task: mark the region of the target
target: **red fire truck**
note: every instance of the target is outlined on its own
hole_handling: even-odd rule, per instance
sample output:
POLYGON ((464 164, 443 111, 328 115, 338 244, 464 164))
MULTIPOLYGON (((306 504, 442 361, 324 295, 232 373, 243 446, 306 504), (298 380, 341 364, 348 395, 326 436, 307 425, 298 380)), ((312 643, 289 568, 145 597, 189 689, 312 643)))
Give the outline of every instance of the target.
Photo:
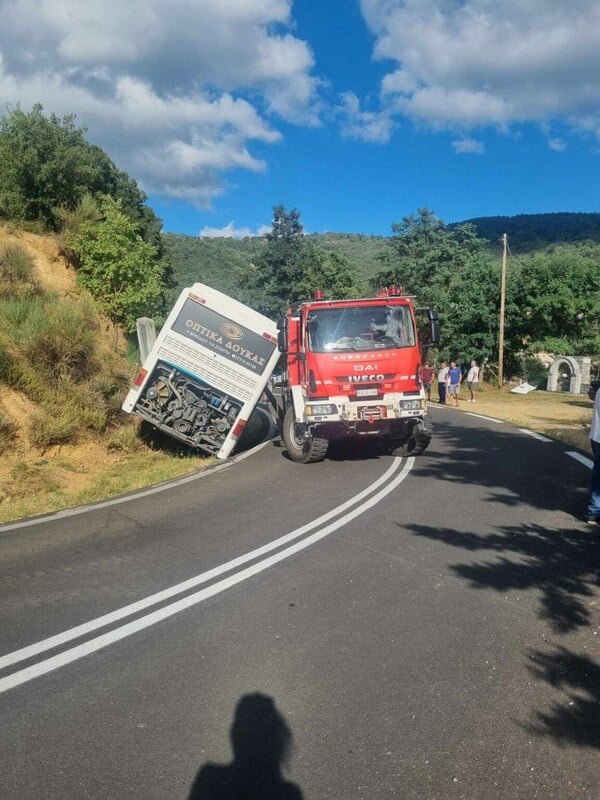
POLYGON ((420 377, 424 349, 439 342, 439 319, 434 308, 416 309, 413 297, 406 295, 402 287, 390 286, 374 298, 346 300, 325 300, 322 292, 315 292, 314 299, 291 308, 278 324, 278 347, 284 357, 284 369, 281 377, 282 397, 281 419, 283 440, 291 460, 302 463, 316 462, 325 458, 330 441, 350 436, 382 437, 389 452, 398 455, 415 455, 425 450, 431 440, 432 430, 420 377), (420 346, 417 325, 418 314, 424 313, 426 322, 420 346))

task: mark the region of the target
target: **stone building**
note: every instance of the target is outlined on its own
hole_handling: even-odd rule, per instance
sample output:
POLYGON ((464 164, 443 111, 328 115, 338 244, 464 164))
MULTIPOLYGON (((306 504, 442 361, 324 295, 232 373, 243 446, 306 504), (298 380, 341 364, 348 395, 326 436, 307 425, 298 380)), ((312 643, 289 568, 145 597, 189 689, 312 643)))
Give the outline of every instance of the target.
POLYGON ((591 382, 591 358, 584 356, 560 356, 555 356, 550 367, 547 382, 547 391, 564 392, 575 394, 586 393, 591 382))

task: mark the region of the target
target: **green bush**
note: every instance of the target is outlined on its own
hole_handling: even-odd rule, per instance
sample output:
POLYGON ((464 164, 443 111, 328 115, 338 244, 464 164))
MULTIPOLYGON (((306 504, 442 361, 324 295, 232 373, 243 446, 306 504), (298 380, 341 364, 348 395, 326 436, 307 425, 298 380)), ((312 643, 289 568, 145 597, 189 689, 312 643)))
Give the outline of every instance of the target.
POLYGON ((20 245, 6 244, 0 245, 0 276, 3 283, 14 286, 21 283, 32 282, 34 279, 34 267, 33 260, 29 254, 20 245))
POLYGON ((0 410, 0 454, 7 452, 14 443, 16 436, 16 427, 0 410))
POLYGON ((10 344, 4 338, 0 330, 0 381, 7 382, 10 372, 12 364, 12 360, 10 352, 10 344))
POLYGON ((95 394, 102 401, 102 407, 105 411, 109 420, 120 416, 122 403, 130 382, 130 376, 116 365, 109 362, 101 365, 100 371, 89 380, 89 390, 95 394))
POLYGON ((536 356, 531 355, 523 357, 522 368, 523 378, 531 385, 539 389, 545 389, 547 384, 548 370, 546 366, 536 356))
POLYGON ((83 380, 93 373, 95 366, 94 358, 98 328, 98 317, 89 298, 76 298, 68 302, 49 297, 43 298, 31 298, 10 303, 3 313, 9 323, 13 320, 15 342, 24 358, 50 381, 55 382, 61 377, 68 376, 76 380, 83 380))
POLYGON ((60 412, 42 411, 34 417, 29 433, 29 439, 31 444, 43 451, 54 445, 60 445, 74 442, 80 427, 77 415, 73 413, 72 409, 66 408, 60 412))
POLYGON ((56 394, 54 388, 48 384, 48 383, 36 368, 17 355, 12 355, 4 380, 7 385, 25 394, 30 401, 43 405, 51 403, 56 394))
POLYGON ((133 453, 142 449, 144 445, 138 434, 137 426, 129 423, 118 428, 110 435, 108 443, 108 450, 126 453, 133 453))

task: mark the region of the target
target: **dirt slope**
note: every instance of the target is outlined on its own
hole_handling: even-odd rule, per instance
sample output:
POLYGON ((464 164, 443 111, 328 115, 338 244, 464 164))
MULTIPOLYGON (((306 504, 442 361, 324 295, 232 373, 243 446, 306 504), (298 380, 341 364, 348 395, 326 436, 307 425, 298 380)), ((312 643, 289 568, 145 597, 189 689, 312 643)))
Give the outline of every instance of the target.
MULTIPOLYGON (((17 439, 14 447, 0 459, 0 520, 2 502, 40 492, 59 491, 68 487, 69 491, 77 491, 85 489, 109 466, 123 460, 123 455, 108 450, 107 439, 84 436, 75 444, 51 448, 42 453, 29 443, 29 431, 34 424, 38 407, 23 394, 0 383, 0 409, 17 428, 17 439)), ((56 238, 25 232, 14 232, 4 226, 0 226, 0 244, 12 244, 22 246, 33 259, 38 276, 43 285, 57 293, 66 296, 74 296, 78 293, 75 272, 67 264, 59 251, 59 244, 56 238)), ((112 346, 111 324, 106 321, 106 348, 112 346)))

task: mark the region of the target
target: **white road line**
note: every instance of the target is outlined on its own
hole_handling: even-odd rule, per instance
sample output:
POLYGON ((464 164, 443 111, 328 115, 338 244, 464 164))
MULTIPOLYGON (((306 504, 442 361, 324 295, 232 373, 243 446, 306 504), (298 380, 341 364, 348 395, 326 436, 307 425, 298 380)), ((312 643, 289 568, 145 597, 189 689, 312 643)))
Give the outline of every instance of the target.
POLYGON ((498 424, 505 424, 505 421, 487 416, 479 414, 472 412, 466 411, 464 412, 466 415, 489 421, 498 424))
POLYGON ((397 457, 385 473, 378 479, 352 498, 312 521, 260 547, 196 576, 119 609, 50 637, 0 657, 0 669, 4 668, 90 633, 148 608, 156 604, 223 575, 284 545, 332 519, 358 503, 375 491, 395 473, 402 462, 397 457))
POLYGON ((588 458, 577 452, 573 451, 565 451, 568 456, 581 463, 590 469, 594 468, 593 467, 593 460, 588 458))
POLYGON ((523 433, 539 441, 549 443, 553 441, 553 440, 538 433, 527 429, 519 428, 518 430, 523 433))

